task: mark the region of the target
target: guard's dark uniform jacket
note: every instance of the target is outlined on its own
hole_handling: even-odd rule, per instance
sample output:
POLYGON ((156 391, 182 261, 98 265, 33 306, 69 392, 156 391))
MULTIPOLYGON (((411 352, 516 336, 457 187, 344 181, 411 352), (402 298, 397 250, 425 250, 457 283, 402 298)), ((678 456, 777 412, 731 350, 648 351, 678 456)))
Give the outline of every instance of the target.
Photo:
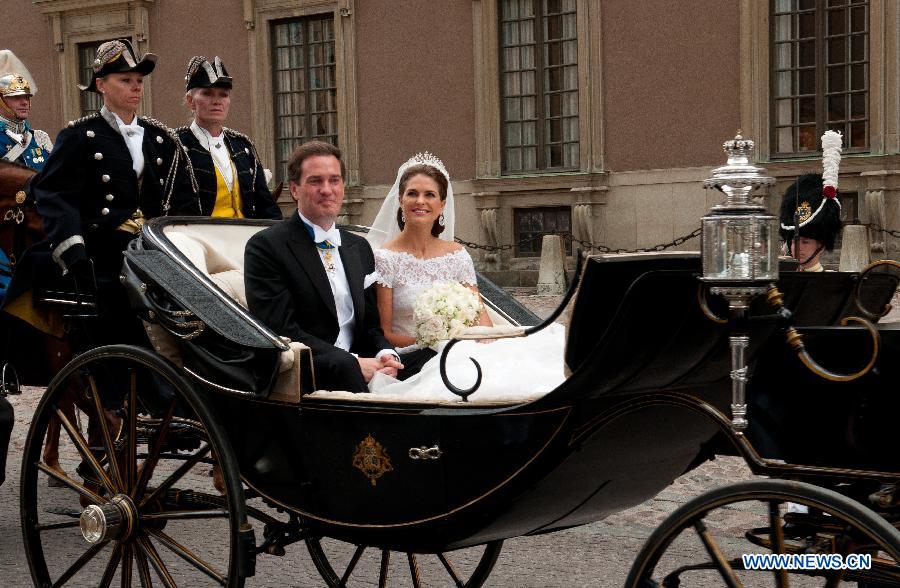
POLYGON ((146 218, 172 214, 199 215, 200 209, 193 173, 184 149, 174 132, 160 122, 148 117, 139 117, 139 125, 144 128, 143 142, 144 168, 140 183, 132 167, 132 160, 124 139, 115 126, 98 113, 72 122, 60 132, 50 158, 32 186, 38 208, 53 246, 53 258, 65 269, 79 260, 108 252, 110 247, 120 255, 122 242, 127 243, 129 233, 120 229, 123 223, 138 216, 146 218))
MULTIPOLYGON (((282 214, 266 184, 265 175, 255 147, 247 136, 230 128, 224 128, 224 139, 236 172, 239 184, 243 215, 247 218, 259 218, 282 219, 282 214)), ((197 182, 202 215, 210 216, 215 206, 217 191, 216 172, 212 157, 189 127, 180 127, 175 131, 189 154, 197 182)))

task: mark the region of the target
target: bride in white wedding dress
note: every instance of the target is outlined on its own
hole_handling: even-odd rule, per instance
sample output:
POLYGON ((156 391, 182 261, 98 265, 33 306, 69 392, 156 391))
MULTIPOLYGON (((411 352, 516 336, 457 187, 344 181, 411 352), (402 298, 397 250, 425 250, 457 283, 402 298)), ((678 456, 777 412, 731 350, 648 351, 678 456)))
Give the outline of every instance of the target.
MULTIPOLYGON (((395 181, 367 237, 375 253, 378 308, 385 335, 401 354, 405 368, 399 376, 403 382, 379 373, 370 383, 370 391, 382 395, 417 401, 462 400, 445 388, 439 372, 439 359, 433 349, 417 347, 413 314, 417 298, 421 292, 437 283, 458 282, 478 293, 473 261, 463 247, 454 241, 454 201, 448 173, 440 160, 428 153, 416 155, 400 167, 395 181)), ((478 391, 471 396, 472 401, 516 400, 548 392, 564 381, 563 358, 565 331, 563 325, 555 324, 531 336, 487 342, 464 341, 456 345, 448 356, 447 372, 451 382, 460 387, 467 387, 474 383, 476 374, 469 357, 476 359, 482 367, 483 379, 478 391)), ((483 308, 477 325, 491 326, 487 312, 483 308)))

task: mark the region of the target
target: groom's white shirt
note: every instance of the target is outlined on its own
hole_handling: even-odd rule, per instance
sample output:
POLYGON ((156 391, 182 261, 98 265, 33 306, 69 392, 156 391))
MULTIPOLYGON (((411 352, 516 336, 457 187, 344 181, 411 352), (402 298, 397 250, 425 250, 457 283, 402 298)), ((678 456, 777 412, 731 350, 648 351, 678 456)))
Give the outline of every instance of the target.
POLYGON ((335 248, 331 250, 331 261, 334 266, 334 271, 328 271, 327 264, 324 258, 322 249, 317 249, 321 261, 326 269, 326 274, 334 297, 339 329, 339 333, 334 343, 335 346, 348 352, 353 342, 353 331, 355 324, 355 315, 350 291, 339 249, 340 241, 339 235, 336 243, 328 232, 337 230, 334 223, 329 231, 325 231, 320 227, 311 222, 298 211, 301 220, 313 231, 314 239, 318 242, 330 237, 335 248))
MULTIPOLYGON (((321 242, 327 239, 336 246, 332 251, 332 262, 334 266, 334 271, 328 271, 328 266, 322 249, 317 249, 328 279, 335 302, 339 331, 338 335, 334 343, 335 346, 348 352, 353 342, 353 332, 355 325, 355 316, 349 284, 347 280, 339 249, 341 239, 336 225, 332 224, 331 228, 327 231, 311 222, 298 211, 299 217, 313 232, 315 242, 321 242)), ((386 354, 397 355, 393 349, 383 349, 376 354, 375 358, 379 359, 386 354)))

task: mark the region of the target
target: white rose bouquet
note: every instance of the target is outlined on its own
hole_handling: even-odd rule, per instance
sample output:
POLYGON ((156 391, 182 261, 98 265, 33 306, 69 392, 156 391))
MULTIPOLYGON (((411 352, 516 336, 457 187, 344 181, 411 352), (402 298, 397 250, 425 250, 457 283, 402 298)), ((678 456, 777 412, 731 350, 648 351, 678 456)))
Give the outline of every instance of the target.
POLYGON ((433 285, 420 293, 414 307, 414 318, 416 326, 416 339, 418 344, 424 347, 429 347, 440 341, 453 338, 465 328, 476 324, 481 310, 480 300, 473 291, 457 282, 448 282, 433 285))

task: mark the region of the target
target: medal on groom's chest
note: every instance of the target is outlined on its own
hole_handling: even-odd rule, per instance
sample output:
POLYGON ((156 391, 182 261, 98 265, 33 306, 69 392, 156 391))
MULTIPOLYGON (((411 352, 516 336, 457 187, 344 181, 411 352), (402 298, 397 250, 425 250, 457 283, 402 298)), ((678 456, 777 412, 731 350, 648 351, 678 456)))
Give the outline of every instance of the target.
POLYGON ((334 251, 336 250, 335 246, 326 240, 326 241, 320 243, 316 243, 316 246, 320 253, 327 273, 334 273, 336 270, 334 259, 334 251))

